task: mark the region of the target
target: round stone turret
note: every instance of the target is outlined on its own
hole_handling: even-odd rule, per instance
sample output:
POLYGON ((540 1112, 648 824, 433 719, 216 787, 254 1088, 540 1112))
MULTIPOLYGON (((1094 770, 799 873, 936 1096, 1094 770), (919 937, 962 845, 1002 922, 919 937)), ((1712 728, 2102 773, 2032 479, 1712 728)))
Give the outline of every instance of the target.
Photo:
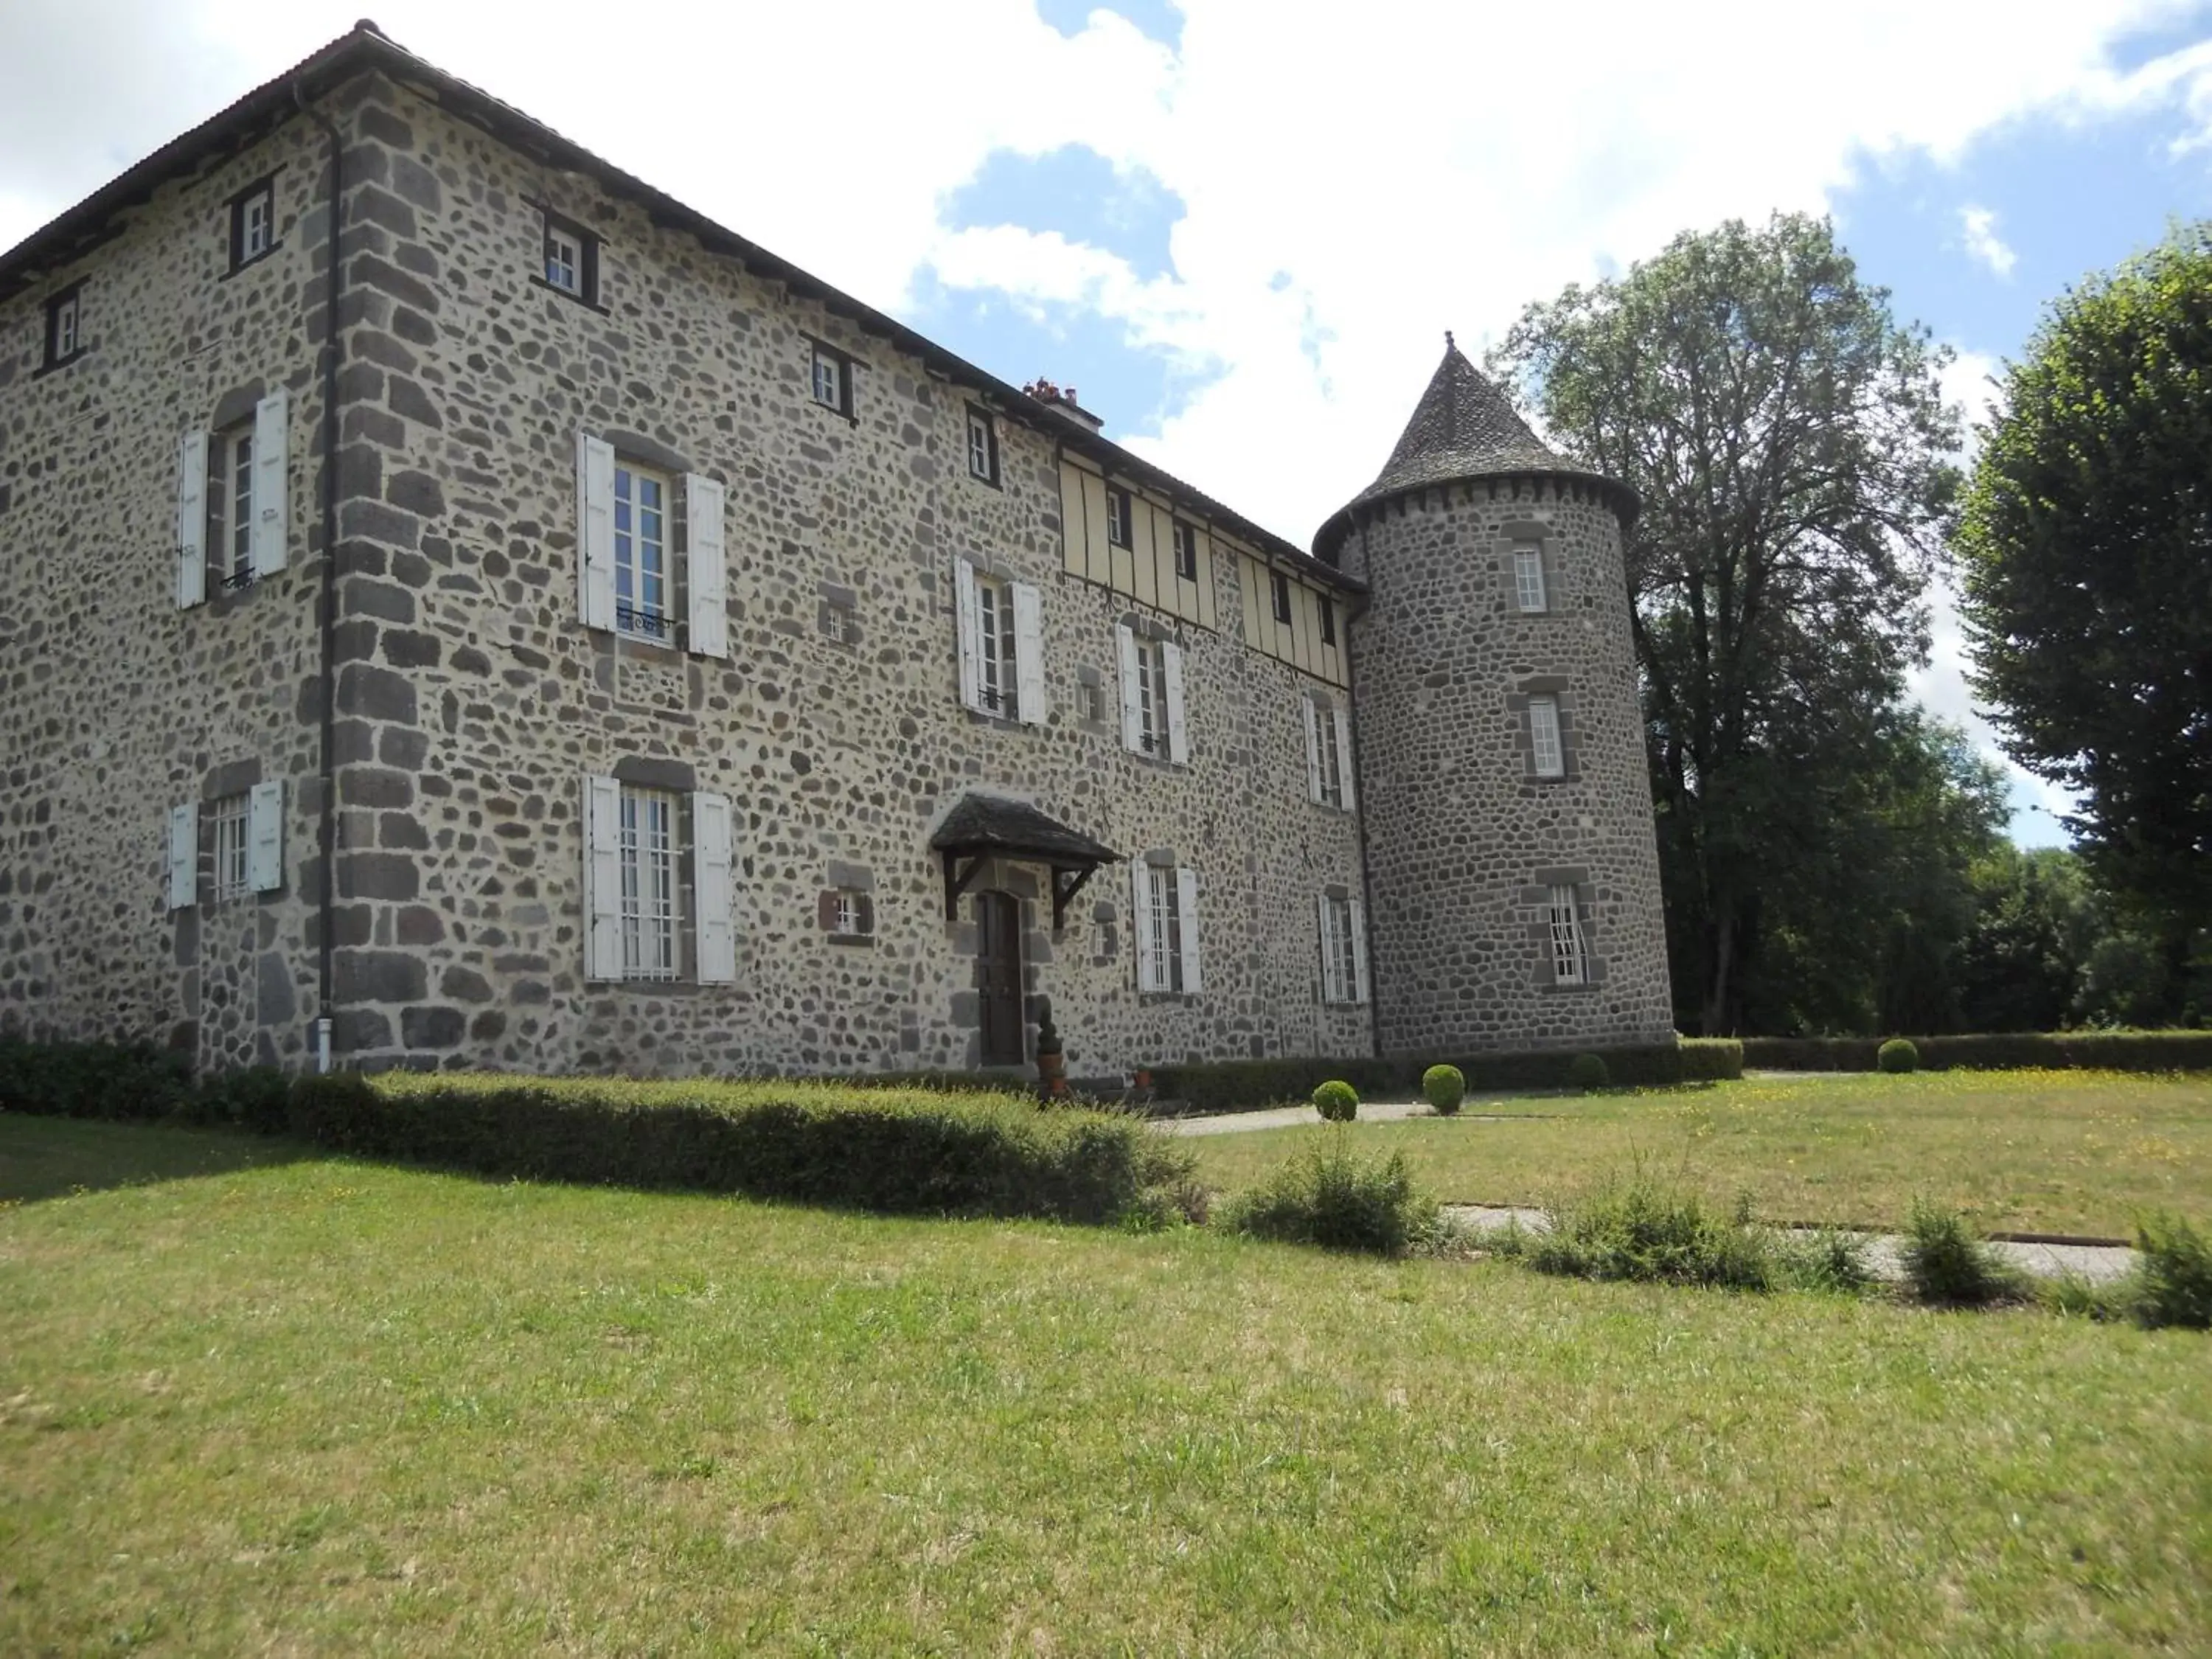
POLYGON ((1638 504, 1627 486, 1577 467, 1547 447, 1448 338, 1445 356, 1382 473, 1318 532, 1316 556, 1368 583, 1371 598, 1350 632, 1358 790, 1368 854, 1374 1015, 1383 1051, 1398 1055, 1671 1042, 1673 1024, 1657 859, 1622 546, 1638 504))

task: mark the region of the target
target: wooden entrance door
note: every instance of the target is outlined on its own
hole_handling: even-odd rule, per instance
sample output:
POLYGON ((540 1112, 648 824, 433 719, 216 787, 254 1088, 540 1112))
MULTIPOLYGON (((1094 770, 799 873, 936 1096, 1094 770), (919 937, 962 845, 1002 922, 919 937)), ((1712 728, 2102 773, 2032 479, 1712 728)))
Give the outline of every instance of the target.
POLYGON ((988 1066, 1020 1065, 1026 1060, 1018 901, 1002 892, 984 892, 977 895, 978 974, 982 1063, 988 1066))

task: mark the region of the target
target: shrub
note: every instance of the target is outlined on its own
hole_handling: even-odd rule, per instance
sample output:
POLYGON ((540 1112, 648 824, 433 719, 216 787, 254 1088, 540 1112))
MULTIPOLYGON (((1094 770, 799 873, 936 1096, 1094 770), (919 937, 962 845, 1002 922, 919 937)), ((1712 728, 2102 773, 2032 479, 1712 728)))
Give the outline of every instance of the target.
POLYGON ((1437 1226, 1435 1201, 1415 1192, 1401 1155, 1370 1161, 1354 1155, 1339 1135, 1290 1159, 1261 1185, 1230 1200, 1222 1208, 1222 1224, 1231 1231, 1261 1237, 1339 1250, 1400 1255, 1437 1226))
POLYGON ((342 1152, 505 1177, 749 1194, 882 1212, 1036 1217, 1097 1224, 1139 1217, 1162 1222, 1188 1210, 1195 1158, 1132 1115, 1071 1109, 1044 1114, 1022 1096, 854 1090, 836 1085, 774 1083, 728 1084, 391 1073, 372 1079, 353 1074, 299 1079, 290 1091, 292 1132, 342 1152))
POLYGON ((1569 1064, 1567 1073, 1569 1086, 1586 1091, 1606 1089, 1610 1085, 1610 1073, 1604 1059, 1595 1053, 1583 1053, 1574 1056, 1569 1064))
POLYGON ((1919 1052, 1912 1041, 1903 1038, 1892 1038, 1881 1043, 1877 1052, 1876 1060, 1879 1070, 1885 1073, 1899 1074, 1911 1073, 1918 1067, 1919 1052))
POLYGON ((192 1096, 190 1066, 183 1056, 142 1043, 37 1042, 15 1036, 0 1036, 0 1109, 33 1115, 115 1120, 149 1120, 172 1115, 187 1104, 192 1096))
POLYGON ((1599 1279, 1622 1279, 1763 1290, 1770 1287, 1776 1274, 1771 1237, 1751 1221, 1747 1204, 1725 1214, 1710 1208, 1696 1195, 1667 1188, 1639 1175, 1613 1180, 1567 1204, 1546 1208, 1547 1228, 1521 1235, 1512 1247, 1532 1266, 1544 1272, 1599 1279))
POLYGON ((1358 1093, 1350 1084, 1340 1080, 1328 1080, 1318 1085, 1312 1092, 1311 1103, 1324 1120, 1334 1122, 1349 1122, 1356 1118, 1358 1103, 1358 1093))
MULTIPOLYGON (((1545 1089, 1559 1087, 1560 1059, 1557 1050, 1463 1055, 1440 1054, 1383 1060, 1370 1056, 1283 1058, 1155 1067, 1154 1076, 1160 1097, 1195 1112, 1226 1112, 1307 1101, 1317 1083, 1340 1078, 1370 1098, 1415 1090, 1428 1066, 1447 1062, 1461 1071, 1469 1088, 1484 1090, 1545 1089)), ((1664 1085, 1740 1078, 1743 1065, 1743 1045, 1732 1039, 1680 1039, 1672 1043, 1624 1046, 1602 1051, 1613 1081, 1624 1086, 1664 1085)))
POLYGON ((1916 1200, 1899 1255, 1907 1285, 1915 1299, 1935 1306, 1977 1306, 2019 1297, 2025 1291, 2024 1276, 1990 1249, 1958 1212, 1916 1200))
MULTIPOLYGON (((2212 1033, 2196 1031, 2087 1031, 2058 1033, 1975 1034, 1915 1037, 1920 1070, 1939 1071, 1950 1069, 2083 1068, 2151 1072, 2212 1068, 2212 1033)), ((1742 1040, 1744 1063, 1762 1069, 1864 1072, 1877 1069, 1880 1044, 1871 1038, 1754 1037, 1742 1040)))
POLYGON ((2148 1327, 2180 1327, 2199 1329, 2212 1328, 2212 1243, 2185 1218, 2160 1214, 2137 1223, 2137 1259, 2129 1289, 2128 1307, 2138 1322, 2148 1327))
POLYGON ((204 1079, 184 1110, 197 1122, 240 1128, 264 1134, 281 1134, 288 1128, 290 1079, 276 1066, 256 1066, 204 1079))
POLYGON ((1875 1280, 1864 1237, 1844 1230, 1826 1228, 1778 1235, 1774 1244, 1778 1279, 1797 1288, 1814 1291, 1856 1292, 1867 1287, 1875 1280))
POLYGON ((1422 1075, 1421 1086, 1424 1096, 1437 1112, 1445 1115, 1456 1115, 1466 1092, 1465 1075, 1458 1067, 1448 1065, 1437 1065, 1428 1068, 1422 1075))

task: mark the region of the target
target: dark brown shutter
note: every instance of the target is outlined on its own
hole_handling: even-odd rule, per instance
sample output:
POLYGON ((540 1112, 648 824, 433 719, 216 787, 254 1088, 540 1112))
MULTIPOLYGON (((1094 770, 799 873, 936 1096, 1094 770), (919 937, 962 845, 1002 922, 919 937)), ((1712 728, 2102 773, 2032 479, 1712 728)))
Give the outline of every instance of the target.
POLYGON ((823 932, 835 932, 836 919, 837 891, 833 889, 824 889, 820 893, 817 903, 817 925, 823 932))
POLYGON ((875 930, 872 897, 871 894, 862 893, 856 896, 856 923, 860 933, 872 937, 875 930))

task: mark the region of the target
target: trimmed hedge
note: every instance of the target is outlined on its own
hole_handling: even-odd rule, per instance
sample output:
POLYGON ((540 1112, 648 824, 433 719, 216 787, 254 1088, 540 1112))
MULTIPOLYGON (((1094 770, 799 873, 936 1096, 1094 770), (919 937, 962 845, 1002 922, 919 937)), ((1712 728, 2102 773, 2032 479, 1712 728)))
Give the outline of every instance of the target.
MULTIPOLYGON (((2045 1068, 2152 1072, 2212 1069, 2212 1031, 2092 1031, 2061 1033, 1977 1034, 1914 1037, 1920 1070, 2045 1068)), ((1743 1064, 1761 1070, 1870 1072, 1878 1069, 1882 1039, 1855 1037, 1817 1038, 1747 1037, 1741 1041, 1743 1064)))
MULTIPOLYGON (((1155 1066, 1153 1072, 1158 1095, 1193 1112, 1229 1112, 1307 1102, 1318 1084, 1334 1078, 1349 1082, 1364 1099, 1419 1094, 1422 1075, 1439 1055, 1385 1059, 1310 1057, 1155 1066)), ((1626 1046, 1600 1051, 1615 1086, 1650 1086, 1739 1078, 1744 1063, 1742 1046, 1734 1039, 1683 1039, 1674 1044, 1626 1046)), ((1470 1091, 1567 1088, 1573 1052, 1555 1050, 1447 1057, 1462 1073, 1470 1091)))

